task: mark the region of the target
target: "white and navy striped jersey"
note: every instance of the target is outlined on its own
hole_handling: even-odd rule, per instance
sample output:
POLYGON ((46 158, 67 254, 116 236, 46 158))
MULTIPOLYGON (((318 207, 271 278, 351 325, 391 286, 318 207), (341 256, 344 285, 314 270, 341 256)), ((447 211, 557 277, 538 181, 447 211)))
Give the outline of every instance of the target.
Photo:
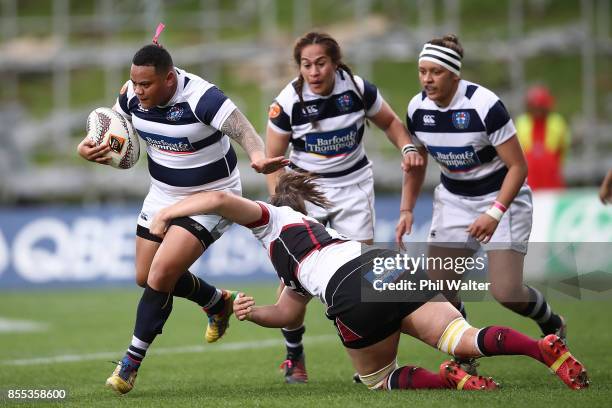
POLYGON ((353 76, 359 88, 358 92, 351 80, 349 74, 339 69, 336 73, 334 88, 329 96, 323 96, 313 93, 305 81, 302 91, 304 106, 301 106, 295 87, 296 79, 286 86, 271 105, 268 125, 277 132, 289 136, 293 148, 290 154, 291 166, 321 175, 318 183, 338 187, 358 183, 372 176, 371 165, 365 154, 363 142, 365 119, 378 113, 382 107, 383 99, 375 86, 359 77, 353 76), (311 120, 315 121, 316 127, 312 125, 311 120))
POLYGON ((442 184, 453 193, 468 196, 476 196, 490 193, 500 189, 507 170, 506 166, 497 154, 494 146, 504 143, 517 133, 514 124, 501 100, 491 91, 477 84, 462 80, 449 106, 441 108, 423 92, 413 97, 408 106, 406 120, 407 126, 414 138, 415 145, 424 146, 432 157, 440 166, 442 184))
POLYGON ((326 287, 330 279, 338 269, 348 261, 361 255, 361 244, 355 241, 351 241, 331 228, 326 228, 319 222, 288 207, 277 207, 258 201, 262 211, 262 217, 259 221, 247 226, 266 249, 279 278, 285 285, 301 295, 310 295, 318 297, 323 301, 326 287))
POLYGON ((126 83, 127 90, 119 95, 116 109, 131 121, 140 136, 147 143, 148 167, 153 183, 166 192, 177 194, 187 194, 197 191, 230 187, 239 183, 239 172, 236 167, 237 159, 228 137, 219 131, 227 117, 236 109, 234 103, 221 92, 216 86, 197 76, 175 67, 178 82, 176 92, 167 104, 149 109, 140 108, 131 80, 126 83))

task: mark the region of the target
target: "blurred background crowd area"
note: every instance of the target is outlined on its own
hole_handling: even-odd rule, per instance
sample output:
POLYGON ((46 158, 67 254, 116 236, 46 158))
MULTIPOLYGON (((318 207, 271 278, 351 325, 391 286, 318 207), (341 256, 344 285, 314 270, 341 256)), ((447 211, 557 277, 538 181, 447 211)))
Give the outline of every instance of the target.
MULTIPOLYGON (((127 201, 142 197, 149 187, 145 159, 132 170, 122 171, 86 162, 76 154, 76 145, 84 137, 87 114, 97 106, 112 106, 120 88, 128 78, 132 54, 144 44, 149 43, 159 21, 167 26, 159 41, 171 52, 176 65, 217 84, 249 118, 263 138, 267 111, 270 102, 298 72, 292 60, 292 47, 297 36, 316 28, 336 36, 343 50, 345 62, 358 74, 376 84, 389 104, 403 120, 409 99, 420 90, 417 75, 417 56, 424 42, 447 33, 456 33, 465 49, 462 77, 488 87, 499 95, 515 118, 525 110, 525 94, 532 85, 545 85, 555 98, 555 108, 566 120, 572 136, 563 171, 568 187, 597 185, 612 165, 612 0, 169 0, 0 0, 0 203, 9 204, 56 202, 86 202, 127 201)), ((400 190, 399 154, 380 131, 371 126, 365 145, 374 166, 377 189, 394 193, 400 190)), ((240 151, 244 190, 249 194, 264 194, 265 178, 254 173, 240 151)), ((437 183, 438 175, 431 160, 425 187, 430 189, 437 183)))

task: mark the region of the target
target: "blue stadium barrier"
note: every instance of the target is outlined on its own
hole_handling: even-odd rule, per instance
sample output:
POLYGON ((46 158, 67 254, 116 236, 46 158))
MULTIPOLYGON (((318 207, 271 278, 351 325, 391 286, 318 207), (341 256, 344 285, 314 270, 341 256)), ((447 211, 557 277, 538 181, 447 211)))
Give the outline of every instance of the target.
MULTIPOLYGON (((134 284, 134 242, 136 221, 140 207, 130 206, 102 205, 94 207, 67 207, 0 208, 0 290, 35 288, 39 289, 126 284, 134 284)), ((213 282, 226 281, 272 281, 276 279, 270 263, 263 248, 247 229, 237 226, 233 227, 206 252, 190 270, 200 276, 213 282)), ((376 200, 376 240, 380 242, 393 241, 399 206, 399 196, 379 196, 376 200)), ((425 241, 431 218, 432 196, 425 194, 420 197, 415 210, 415 224, 411 240, 425 241)))

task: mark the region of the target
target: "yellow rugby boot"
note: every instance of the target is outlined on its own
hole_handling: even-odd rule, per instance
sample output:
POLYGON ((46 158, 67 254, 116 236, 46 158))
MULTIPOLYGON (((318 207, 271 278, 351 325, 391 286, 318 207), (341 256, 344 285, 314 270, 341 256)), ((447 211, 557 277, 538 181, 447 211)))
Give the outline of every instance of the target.
POLYGON ((205 334, 205 338, 208 343, 214 343, 222 337, 229 326, 229 320, 233 312, 233 303, 237 296, 238 292, 236 291, 230 291, 223 289, 222 292, 222 297, 225 303, 223 309, 218 314, 208 314, 208 325, 205 334))

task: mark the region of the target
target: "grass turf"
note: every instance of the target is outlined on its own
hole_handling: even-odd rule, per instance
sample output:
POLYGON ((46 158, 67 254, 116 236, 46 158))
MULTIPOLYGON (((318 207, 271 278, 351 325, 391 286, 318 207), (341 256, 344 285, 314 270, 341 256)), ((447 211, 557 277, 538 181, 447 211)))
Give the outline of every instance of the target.
MULTIPOLYGON (((404 405, 450 407, 459 405, 512 407, 517 406, 608 406, 612 395, 612 358, 608 353, 612 340, 608 313, 612 302, 554 302, 554 306, 569 321, 569 340, 572 351, 588 368, 592 381, 591 388, 580 393, 569 390, 543 366, 525 357, 511 356, 481 360, 480 372, 495 377, 504 387, 496 392, 411 391, 388 393, 369 392, 365 387, 350 383, 353 370, 330 322, 324 317, 322 305, 314 299, 307 316, 306 354, 310 383, 305 386, 286 386, 277 368, 283 357, 284 350, 280 332, 233 320, 227 335, 216 344, 208 345, 202 339, 205 320, 201 312, 189 302, 178 298, 162 336, 158 337, 141 369, 133 391, 121 398, 104 387, 104 382, 115 366, 107 361, 121 357, 131 337, 135 308, 141 291, 126 289, 99 289, 95 290, 5 293, 0 296, 0 318, 34 320, 48 325, 46 331, 26 333, 0 333, 0 405, 39 406, 37 402, 6 400, 7 389, 65 389, 69 395, 65 401, 49 402, 44 406, 80 407, 87 406, 118 406, 141 407, 164 406, 256 406, 267 407, 306 406, 344 407, 349 406, 397 406, 404 405), (75 355, 83 360, 68 362, 35 362, 30 359, 75 355), (27 365, 13 365, 13 360, 22 360, 27 365)), ((499 324, 512 326, 533 336, 540 335, 534 323, 511 313, 494 303, 468 303, 468 312, 473 326, 499 324)), ((434 371, 447 356, 404 335, 400 343, 399 364, 419 365, 434 371)), ((275 286, 268 284, 245 288, 261 305, 274 300, 275 286)))

